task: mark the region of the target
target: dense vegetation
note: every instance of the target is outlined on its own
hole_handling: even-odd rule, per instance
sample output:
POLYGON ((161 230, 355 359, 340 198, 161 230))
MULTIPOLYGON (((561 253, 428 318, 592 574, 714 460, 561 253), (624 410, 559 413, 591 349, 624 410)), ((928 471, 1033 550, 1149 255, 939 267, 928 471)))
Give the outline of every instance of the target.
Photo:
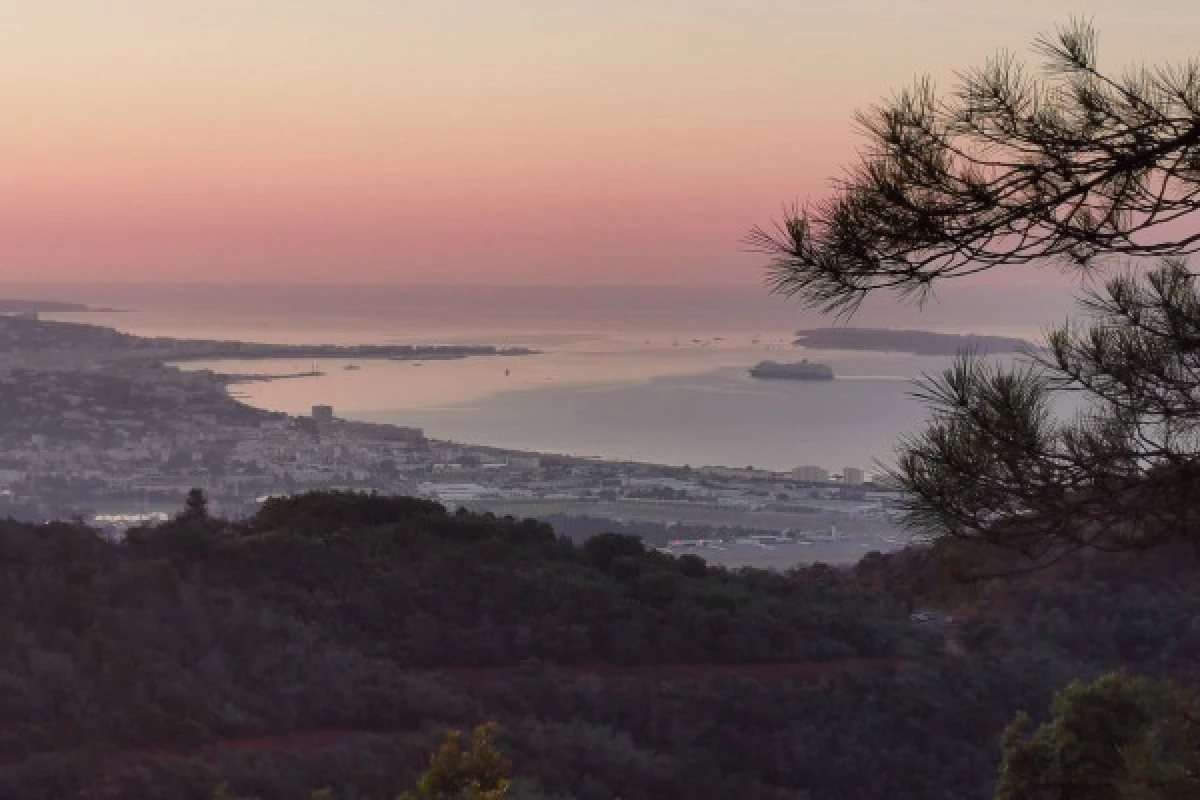
POLYGON ((1022 714, 1005 734, 1005 756, 996 800, 1026 800, 1030 798, 1086 798, 1090 800, 1189 800, 1200 795, 1200 701, 1195 691, 1182 688, 1176 682, 1132 677, 1120 671, 1103 677, 1090 684, 1074 683, 1054 698, 1054 717, 1030 732, 1028 716, 1022 714))
POLYGON ((784 574, 713 569, 694 557, 666 557, 628 536, 604 535, 575 546, 541 523, 446 511, 421 500, 328 493, 272 501, 245 524, 211 520, 197 501, 173 522, 108 541, 81 525, 0 525, 0 797, 209 798, 224 783, 231 796, 308 800, 311 791, 329 787, 340 800, 391 798, 413 782, 445 729, 498 721, 502 748, 516 766, 511 796, 579 798, 982 798, 990 796, 1000 756, 1000 734, 1018 710, 1044 714, 1055 689, 1122 663, 1151 674, 1180 673, 1200 645, 1192 605, 1159 602, 1196 578, 1190 559, 1162 559, 1155 567, 1082 562, 1007 588, 964 590, 924 551, 868 558, 854 571, 815 567, 784 574), (970 612, 966 625, 946 629, 912 624, 905 609, 926 601, 970 612))
MULTIPOLYGON (((968 352, 940 376, 922 380, 917 392, 933 409, 925 428, 900 440, 892 478, 905 490, 909 524, 935 536, 954 573, 1006 591, 986 577, 1054 567, 1053 577, 998 603, 1028 616, 995 638, 976 628, 975 643, 997 654, 1044 653, 1046 676, 1067 657, 1077 670, 1113 662, 1195 676, 1197 651, 1193 567, 1199 547, 1196 499, 1200 474, 1200 277, 1188 261, 1200 247, 1200 63, 1133 67, 1116 74, 1101 68, 1092 25, 1080 19, 1037 41, 1040 75, 1006 52, 961 75, 953 92, 941 93, 927 79, 858 115, 867 140, 829 198, 789 210, 773 230, 754 229, 748 241, 768 254, 772 289, 822 310, 853 314, 868 296, 888 292, 924 301, 947 279, 1016 266, 1058 266, 1109 277, 1101 289, 1083 287, 1082 319, 1051 330, 1044 350, 1005 368, 968 352)), ((1057 696, 1052 719, 1030 731, 1021 716, 1006 736, 999 800, 1171 800, 1198 797, 1196 691, 1177 681, 1144 681, 1116 671, 1090 683, 1074 682, 1057 696)), ((894 575, 877 563, 875 572, 911 597, 930 575, 894 575)))

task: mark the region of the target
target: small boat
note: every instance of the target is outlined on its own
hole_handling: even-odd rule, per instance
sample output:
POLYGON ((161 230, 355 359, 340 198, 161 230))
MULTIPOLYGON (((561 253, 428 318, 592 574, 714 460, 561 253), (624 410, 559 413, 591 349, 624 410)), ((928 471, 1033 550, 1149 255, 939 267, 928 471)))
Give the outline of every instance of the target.
POLYGON ((348 364, 343 366, 343 369, 347 371, 354 371, 362 369, 358 364, 348 364))

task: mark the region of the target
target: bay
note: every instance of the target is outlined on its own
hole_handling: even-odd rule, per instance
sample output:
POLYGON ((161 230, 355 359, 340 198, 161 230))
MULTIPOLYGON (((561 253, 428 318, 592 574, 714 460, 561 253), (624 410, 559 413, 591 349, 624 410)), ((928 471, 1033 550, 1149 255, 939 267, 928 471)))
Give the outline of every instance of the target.
MULTIPOLYGON (((317 363, 321 376, 233 386, 240 399, 258 407, 301 414, 324 403, 346 418, 419 426, 435 438, 511 448, 672 464, 746 466, 781 469, 813 463, 834 470, 889 460, 899 436, 919 427, 927 412, 911 395, 913 378, 945 368, 950 358, 850 352, 808 351, 789 345, 795 329, 836 323, 751 286, 718 287, 125 285, 0 286, 0 295, 83 302, 127 311, 46 316, 106 325, 137 334, 292 343, 484 344, 535 348, 537 355, 412 363, 362 360, 317 363), (831 364, 840 378, 830 383, 756 381, 745 371, 760 359, 797 360, 804 357, 831 364)), ((874 300, 852 320, 853 325, 1012 335, 1033 338, 1070 311, 1070 290, 1016 285, 959 291, 924 309, 886 299, 874 300)), ((228 372, 289 374, 311 370, 313 362, 278 361, 194 363, 186 366, 228 372)))

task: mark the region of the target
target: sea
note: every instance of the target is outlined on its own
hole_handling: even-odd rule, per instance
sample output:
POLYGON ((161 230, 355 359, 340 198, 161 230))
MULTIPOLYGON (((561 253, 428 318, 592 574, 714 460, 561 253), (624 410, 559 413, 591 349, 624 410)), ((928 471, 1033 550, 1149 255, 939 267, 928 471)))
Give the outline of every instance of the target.
POLYGON ((287 360, 189 363, 185 368, 280 375, 316 370, 321 375, 236 385, 230 390, 243 402, 266 409, 306 415, 313 405, 328 404, 343 418, 421 427, 432 438, 515 449, 677 465, 746 467, 786 470, 801 465, 872 470, 891 462, 898 440, 919 429, 929 412, 914 395, 914 380, 945 370, 951 357, 803 349, 792 344, 796 329, 840 324, 1009 335, 1035 340, 1072 311, 1072 287, 1021 284, 952 287, 923 307, 891 297, 874 298, 849 320, 823 316, 756 286, 500 286, 109 284, 0 284, 0 296, 78 302, 111 310, 45 316, 55 319, 104 325, 140 335, 294 343, 371 344, 474 344, 531 348, 536 355, 471 358, 457 361, 287 360), (794 361, 804 358, 830 364, 839 377, 827 383, 755 380, 747 370, 760 360, 794 361))

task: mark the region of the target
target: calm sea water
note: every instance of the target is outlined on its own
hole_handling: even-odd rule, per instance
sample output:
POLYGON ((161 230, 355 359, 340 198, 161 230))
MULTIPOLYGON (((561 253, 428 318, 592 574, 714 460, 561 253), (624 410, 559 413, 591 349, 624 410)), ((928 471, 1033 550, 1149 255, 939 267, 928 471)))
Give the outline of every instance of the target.
MULTIPOLYGON (((540 355, 421 364, 370 361, 318 363, 325 376, 236 386, 242 400, 264 408, 305 414, 314 403, 331 403, 342 417, 423 426, 431 436, 480 444, 675 464, 745 466, 785 469, 802 464, 869 467, 874 459, 888 460, 898 436, 919 426, 926 412, 910 395, 913 377, 942 369, 950 359, 843 352, 807 352, 789 346, 793 330, 832 323, 754 287, 504 287, 358 286, 0 285, 0 296, 78 301, 125 311, 57 317, 107 325, 138 334, 304 343, 471 343, 532 347, 540 355), (804 357, 831 363, 840 377, 832 383, 762 382, 750 378, 745 370, 761 359, 792 360, 804 357)), ((1034 338, 1070 311, 1070 291, 1020 286, 962 290, 923 310, 885 300, 868 305, 852 322, 856 325, 1007 334, 1034 338)), ((228 362, 195 365, 229 371, 289 373, 311 368, 312 361, 228 362)))

